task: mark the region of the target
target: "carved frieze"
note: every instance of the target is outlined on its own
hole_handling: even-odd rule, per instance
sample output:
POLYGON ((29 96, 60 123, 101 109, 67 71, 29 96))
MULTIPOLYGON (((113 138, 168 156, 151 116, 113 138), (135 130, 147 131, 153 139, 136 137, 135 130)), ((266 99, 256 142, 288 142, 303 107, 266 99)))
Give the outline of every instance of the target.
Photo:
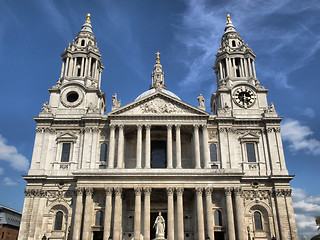
POLYGON ((270 191, 268 190, 244 190, 243 193, 245 199, 248 200, 260 199, 261 200, 268 199, 270 196, 270 191))

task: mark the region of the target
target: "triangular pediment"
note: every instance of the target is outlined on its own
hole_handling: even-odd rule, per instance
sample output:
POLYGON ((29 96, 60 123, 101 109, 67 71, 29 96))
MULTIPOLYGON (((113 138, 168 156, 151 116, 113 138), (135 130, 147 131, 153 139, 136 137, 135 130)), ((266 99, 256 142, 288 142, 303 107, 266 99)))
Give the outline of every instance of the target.
POLYGON ((242 142, 247 141, 258 141, 259 139, 259 135, 256 134, 251 132, 248 132, 246 133, 241 136, 240 135, 240 139, 242 142))
POLYGON ((109 113, 110 116, 116 116, 114 115, 123 116, 132 116, 137 115, 135 116, 154 115, 171 115, 169 116, 178 115, 210 115, 207 112, 175 98, 161 92, 157 92, 142 99, 140 99, 124 106, 109 113))
POLYGON ((71 142, 75 142, 77 138, 77 136, 70 132, 65 132, 67 133, 63 133, 59 135, 56 139, 58 142, 67 142, 67 141, 71 142))

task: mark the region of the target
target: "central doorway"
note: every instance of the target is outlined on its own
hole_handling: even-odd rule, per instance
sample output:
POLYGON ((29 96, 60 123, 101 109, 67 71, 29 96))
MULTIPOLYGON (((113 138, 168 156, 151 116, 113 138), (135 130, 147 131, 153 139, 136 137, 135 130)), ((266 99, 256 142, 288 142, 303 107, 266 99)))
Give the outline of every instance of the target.
MULTIPOLYGON (((151 212, 150 221, 150 239, 154 239, 156 234, 156 229, 152 226, 154 226, 154 223, 156 219, 159 214, 159 212, 151 212)), ((167 213, 161 211, 161 214, 165 221, 165 238, 167 238, 167 213)))
POLYGON ((166 141, 162 141, 156 140, 158 141, 151 141, 151 168, 165 168, 167 167, 166 160, 166 141))

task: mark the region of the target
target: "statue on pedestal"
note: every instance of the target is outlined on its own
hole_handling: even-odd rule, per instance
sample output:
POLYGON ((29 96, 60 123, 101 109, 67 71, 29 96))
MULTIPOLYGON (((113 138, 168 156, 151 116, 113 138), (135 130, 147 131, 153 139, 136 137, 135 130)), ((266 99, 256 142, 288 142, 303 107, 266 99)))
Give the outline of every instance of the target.
POLYGON ((159 214, 156 219, 154 223, 153 228, 156 228, 156 234, 155 239, 166 239, 164 238, 165 230, 165 221, 161 214, 161 212, 159 212, 159 214))

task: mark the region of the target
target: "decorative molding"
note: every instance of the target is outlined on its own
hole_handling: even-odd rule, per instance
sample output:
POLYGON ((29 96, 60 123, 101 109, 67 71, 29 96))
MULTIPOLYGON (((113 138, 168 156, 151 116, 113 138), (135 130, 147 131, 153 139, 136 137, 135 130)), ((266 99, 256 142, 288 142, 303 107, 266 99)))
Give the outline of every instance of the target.
POLYGON ((245 199, 248 200, 260 199, 261 200, 268 199, 270 196, 270 191, 268 190, 244 190, 243 193, 245 199))
POLYGON ((274 196, 279 197, 291 197, 292 193, 292 189, 275 189, 273 192, 274 196))
POLYGON ((212 129, 208 130, 208 134, 210 140, 211 139, 217 138, 217 130, 213 130, 212 129))
MULTIPOLYGON (((171 103, 172 102, 166 101, 163 99, 157 98, 155 99, 154 99, 141 105, 140 106, 140 110, 142 113, 153 114, 163 114, 182 113, 190 113, 189 111, 171 103)), ((131 113, 135 110, 133 109, 125 113, 131 113)))

